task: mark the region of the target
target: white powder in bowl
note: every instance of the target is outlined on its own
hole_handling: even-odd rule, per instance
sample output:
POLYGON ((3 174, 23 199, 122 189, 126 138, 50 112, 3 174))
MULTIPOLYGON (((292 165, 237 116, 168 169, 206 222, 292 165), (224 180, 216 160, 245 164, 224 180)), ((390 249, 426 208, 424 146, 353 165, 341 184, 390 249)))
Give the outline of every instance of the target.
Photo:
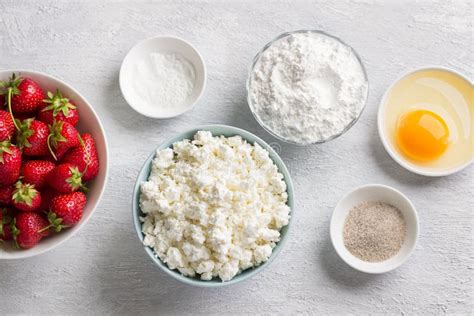
POLYGON ((250 105, 253 111, 264 126, 278 136, 288 141, 301 144, 307 144, 324 141, 340 133, 357 118, 364 107, 368 91, 368 83, 361 63, 351 48, 332 37, 321 33, 295 33, 278 40, 262 53, 254 68, 250 78, 249 91, 251 100, 250 105))
POLYGON ((188 97, 192 94, 195 83, 195 69, 191 63, 179 54, 173 53, 161 53, 155 52, 149 54, 146 59, 140 61, 133 67, 132 74, 132 87, 131 92, 134 98, 141 100, 141 106, 146 110, 164 116, 169 116, 182 111, 188 106, 187 101, 188 97))

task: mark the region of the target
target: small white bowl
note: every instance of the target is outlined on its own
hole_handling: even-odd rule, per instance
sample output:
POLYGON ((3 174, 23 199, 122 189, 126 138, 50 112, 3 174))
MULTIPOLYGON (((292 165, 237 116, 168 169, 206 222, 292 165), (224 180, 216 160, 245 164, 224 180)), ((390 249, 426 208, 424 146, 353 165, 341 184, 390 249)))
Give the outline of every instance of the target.
POLYGON ((385 92, 380 103, 377 116, 378 133, 384 147, 391 157, 400 165, 406 169, 414 173, 426 176, 433 177, 445 176, 453 174, 462 170, 470 165, 474 160, 474 156, 473 158, 458 166, 445 170, 438 170, 417 165, 404 158, 401 153, 399 153, 390 141, 385 133, 384 118, 385 114, 386 102, 389 94, 395 85, 408 76, 420 71, 431 70, 441 70, 450 72, 462 78, 468 82, 472 83, 466 76, 452 69, 440 66, 430 66, 419 68, 405 72, 392 83, 385 92))
POLYGON ((129 105, 137 112, 145 116, 158 119, 175 117, 184 113, 192 108, 197 102, 202 95, 205 88, 207 75, 205 65, 202 57, 195 47, 185 40, 176 37, 166 36, 161 36, 146 39, 140 42, 131 49, 125 57, 122 63, 120 71, 119 80, 120 88, 123 96, 129 105), (143 104, 142 100, 138 99, 132 91, 133 87, 133 79, 131 74, 134 66, 137 62, 148 58, 149 54, 154 52, 167 53, 176 53, 181 55, 193 65, 195 72, 195 82, 193 91, 186 101, 186 106, 174 112, 165 114, 150 109, 143 104))
POLYGON ((398 267, 408 259, 414 249, 417 242, 419 231, 419 226, 417 213, 413 205, 406 196, 397 190, 388 186, 377 184, 371 184, 356 188, 344 196, 339 202, 335 208, 331 219, 330 228, 330 234, 332 243, 339 256, 350 266, 355 269, 366 273, 377 274, 388 272, 398 267), (392 205, 396 207, 401 211, 406 223, 406 234, 404 244, 398 253, 387 260, 379 262, 367 262, 360 259, 351 254, 344 245, 343 236, 343 231, 345 220, 350 210, 354 207, 366 201, 381 201, 392 205))
POLYGON ((70 99, 77 107, 80 119, 77 128, 80 133, 88 132, 94 138, 100 164, 99 172, 96 178, 90 182, 89 189, 87 196, 87 203, 81 220, 77 225, 50 236, 41 240, 39 244, 32 248, 28 249, 16 249, 11 242, 0 245, 0 259, 19 259, 31 257, 44 253, 57 247, 66 241, 82 229, 87 223, 96 209, 105 190, 108 174, 108 149, 105 131, 98 116, 93 107, 81 94, 70 85, 59 79, 41 72, 18 70, 6 70, 0 72, 0 80, 7 80, 13 72, 22 76, 31 78, 37 82, 44 91, 55 91, 58 87, 64 96, 70 99))

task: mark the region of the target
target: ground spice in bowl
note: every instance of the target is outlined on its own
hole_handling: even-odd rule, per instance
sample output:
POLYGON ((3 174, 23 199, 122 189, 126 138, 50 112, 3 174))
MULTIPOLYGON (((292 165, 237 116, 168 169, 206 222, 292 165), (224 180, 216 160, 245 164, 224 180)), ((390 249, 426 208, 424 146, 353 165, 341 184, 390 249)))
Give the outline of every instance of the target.
POLYGON ((343 232, 344 245, 351 254, 366 262, 377 262, 384 261, 396 255, 401 248, 404 242, 406 233, 406 225, 405 220, 399 209, 387 203, 376 201, 368 201, 360 204, 352 208, 345 220, 343 232))

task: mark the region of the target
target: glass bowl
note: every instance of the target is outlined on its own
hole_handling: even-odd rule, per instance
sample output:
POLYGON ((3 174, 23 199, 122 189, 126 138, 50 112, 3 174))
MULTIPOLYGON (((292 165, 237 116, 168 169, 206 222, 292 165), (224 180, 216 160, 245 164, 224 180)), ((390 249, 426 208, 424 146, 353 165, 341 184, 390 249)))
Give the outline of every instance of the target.
POLYGON ((343 41, 337 37, 320 30, 297 30, 283 33, 265 45, 254 57, 250 67, 246 84, 247 100, 250 110, 254 117, 261 127, 274 137, 283 142, 296 145, 303 146, 325 143, 342 135, 348 131, 359 119, 366 106, 369 92, 369 84, 366 69, 360 57, 354 49, 343 41), (254 106, 250 91, 251 91, 252 75, 256 66, 258 63, 263 53, 276 42, 286 37, 301 33, 320 34, 334 39, 351 50, 358 60, 364 75, 367 86, 367 90, 363 106, 356 117, 340 132, 331 136, 326 139, 305 144, 286 139, 270 129, 260 118, 254 109, 254 106))

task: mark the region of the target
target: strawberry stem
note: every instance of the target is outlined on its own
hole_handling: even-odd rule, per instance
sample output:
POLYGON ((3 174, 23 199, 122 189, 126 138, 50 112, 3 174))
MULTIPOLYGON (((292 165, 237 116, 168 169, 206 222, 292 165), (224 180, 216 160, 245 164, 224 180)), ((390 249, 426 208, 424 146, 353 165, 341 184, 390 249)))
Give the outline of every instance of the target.
POLYGON ((86 165, 82 173, 82 175, 83 177, 86 173, 90 164, 90 160, 89 159, 86 163, 86 165))
POLYGON ((80 188, 83 193, 87 193, 89 190, 86 185, 82 184, 80 188))
POLYGON ((56 161, 58 160, 51 146, 51 142, 50 141, 53 134, 51 132, 48 136, 47 141, 48 148, 51 154, 56 161))
POLYGON ((39 230, 38 229, 38 233, 41 233, 49 229, 54 225, 52 224, 50 224, 45 227, 39 230))
MULTIPOLYGON (((86 165, 82 173, 82 176, 85 175, 88 169, 91 162, 90 152, 88 151, 87 150, 84 142, 80 134, 78 134, 78 138, 80 143, 84 150, 85 154, 85 159, 86 165)), ((87 191, 88 190, 84 191, 87 192, 87 191)))
POLYGON ((11 99, 13 92, 13 91, 12 87, 8 87, 7 98, 8 109, 11 117, 13 121, 13 123, 17 131, 20 131, 20 129, 18 125, 17 124, 12 111, 11 104, 11 99))

